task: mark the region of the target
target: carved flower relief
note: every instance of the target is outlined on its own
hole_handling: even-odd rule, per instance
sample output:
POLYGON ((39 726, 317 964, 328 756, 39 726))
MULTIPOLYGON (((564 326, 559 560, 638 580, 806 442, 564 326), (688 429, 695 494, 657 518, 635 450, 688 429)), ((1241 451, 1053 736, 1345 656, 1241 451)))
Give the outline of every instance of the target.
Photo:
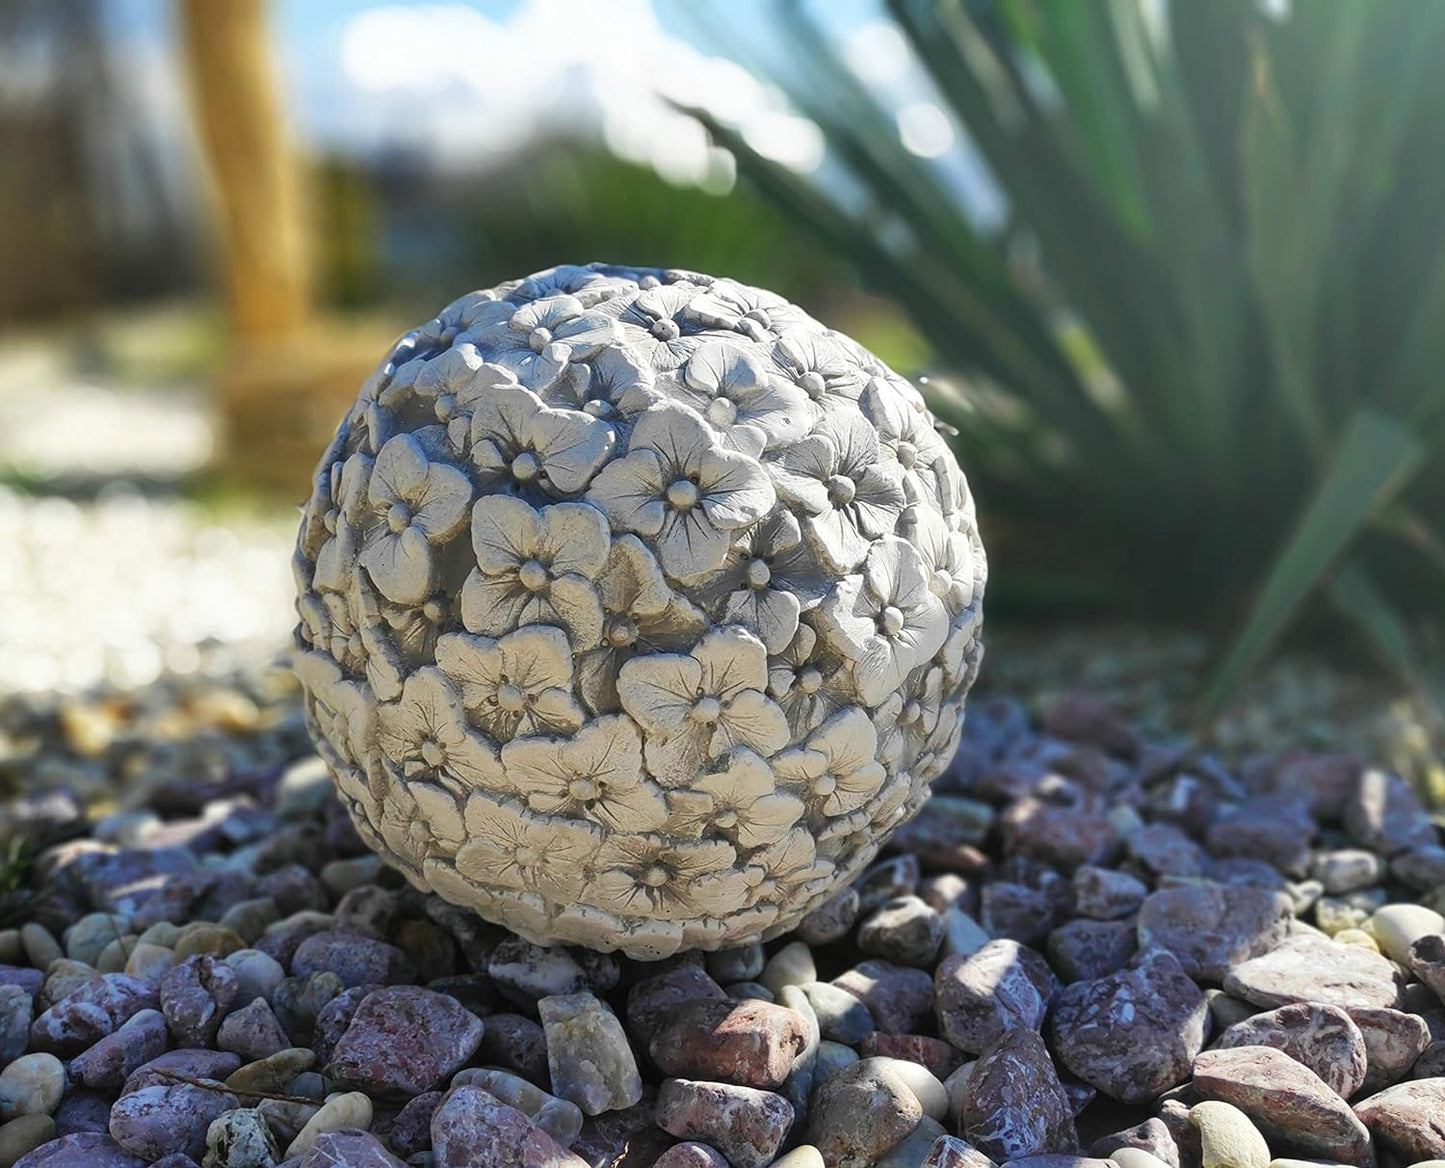
POLYGON ((972 603, 977 574, 972 548, 967 538, 950 527, 939 513, 926 505, 912 504, 903 512, 896 533, 919 551, 930 589, 943 603, 951 617, 959 615, 972 603))
POLYGON ((408 783, 394 772, 389 771, 375 827, 384 842, 386 852, 397 861, 404 876, 421 891, 427 888, 421 873, 427 858, 442 851, 432 834, 430 822, 422 813, 408 783))
POLYGON ((376 701, 366 684, 346 680, 336 662, 322 652, 302 652, 295 656, 293 668, 311 700, 313 713, 323 734, 323 740, 337 755, 341 762, 364 772, 369 770, 377 732, 376 701))
POLYGON ((581 410, 597 418, 619 424, 655 399, 650 391, 655 379, 652 369, 627 347, 616 345, 603 350, 585 362, 573 361, 542 395, 543 401, 549 406, 581 410), (624 400, 640 393, 642 405, 631 411, 622 407, 624 400))
POLYGON ((413 435, 398 435, 388 440, 374 462, 367 489, 368 505, 383 520, 370 528, 359 559, 382 595, 397 604, 418 604, 427 599, 441 581, 435 548, 460 532, 465 525, 473 491, 468 476, 453 466, 430 461, 413 435))
POLYGON ((929 660, 944 644, 948 630, 948 615, 940 599, 930 590, 921 555, 912 545, 894 536, 887 536, 874 543, 859 575, 846 576, 816 610, 816 626, 834 649, 853 661, 859 695, 867 705, 876 706, 901 684, 911 670, 929 660))
POLYGON ((669 587, 654 557, 635 535, 626 534, 613 539, 607 563, 596 581, 604 612, 604 629, 600 647, 579 654, 575 664, 578 693, 589 709, 596 713, 621 709, 615 681, 623 663, 639 652, 672 652, 689 649, 709 627, 705 614, 669 587))
POLYGON ((470 731, 456 690, 441 670, 429 665, 408 676, 399 701, 379 707, 377 741, 382 753, 396 765, 405 780, 433 782, 460 791, 499 784, 504 776, 495 750, 484 738, 470 731))
POLYGON ((831 862, 839 874, 837 878, 839 887, 846 886, 872 859, 877 851, 871 819, 867 811, 862 809, 829 821, 816 835, 816 849, 819 856, 831 862))
POLYGON ((575 648, 590 649, 602 640, 604 620, 602 602, 594 582, 609 558, 610 534, 606 518, 594 507, 581 503, 561 503, 536 509, 514 496, 494 495, 478 499, 472 513, 472 542, 477 564, 464 583, 461 594, 461 615, 464 626, 474 632, 496 636, 529 624, 553 624, 563 626, 575 648))
POLYGON ((828 336, 806 328, 789 328, 779 337, 773 349, 773 361, 787 379, 825 411, 837 408, 841 404, 854 405, 862 394, 869 375, 852 360, 844 348, 828 336))
POLYGON ((508 383, 494 386, 471 403, 470 422, 463 415, 453 420, 448 431, 450 448, 467 447, 481 491, 531 491, 554 495, 576 494, 584 489, 593 475, 607 460, 617 439, 609 424, 582 411, 547 407, 536 394, 521 386, 508 383))
POLYGON ((330 472, 330 505, 324 514, 322 521, 327 537, 315 554, 314 586, 318 589, 341 592, 347 587, 360 550, 358 526, 367 506, 367 493, 374 460, 366 454, 354 453, 344 460, 333 463, 330 472))
POLYGON ((654 541, 662 568, 672 577, 688 577, 720 567, 727 555, 733 533, 756 522, 772 509, 776 498, 772 483, 757 461, 721 447, 705 422, 692 410, 679 404, 661 404, 648 409, 639 417, 631 435, 627 455, 605 466, 593 481, 586 498, 605 513, 614 528, 632 532, 654 541))
POLYGON ((608 316, 586 310, 575 297, 561 294, 514 306, 509 304, 505 319, 492 318, 482 325, 470 328, 467 335, 487 352, 489 361, 510 370, 520 383, 533 390, 541 391, 554 381, 572 359, 590 356, 616 340, 616 323, 608 316))
POLYGON ((708 328, 721 329, 737 332, 755 342, 767 341, 772 331, 810 321, 806 313, 774 293, 744 285, 728 279, 717 279, 705 291, 691 299, 683 309, 684 318, 708 328))
POLYGON ((806 624, 799 626, 793 639, 782 653, 769 659, 768 693, 784 711, 791 728, 791 740, 795 742, 803 738, 837 710, 857 704, 857 694, 850 666, 847 660, 820 642, 814 629, 806 624))
POLYGON ((720 758, 736 746, 748 746, 766 759, 788 742, 788 725, 781 709, 766 696, 766 652, 758 638, 733 625, 704 635, 689 654, 657 653, 634 657, 622 667, 616 684, 623 707, 648 733, 644 752, 649 770, 665 787, 682 787, 703 770, 708 760, 720 758))
POLYGON ((752 853, 746 857, 743 873, 748 889, 746 904, 749 908, 765 904, 781 908, 792 905, 808 895, 807 889, 827 881, 833 868, 830 862, 817 856, 815 843, 811 832, 801 827, 789 831, 768 846, 752 853))
POLYGON ((893 383, 875 377, 869 382, 861 403, 865 415, 876 429, 881 457, 888 468, 900 480, 910 503, 925 503, 930 509, 953 510, 961 477, 944 441, 936 430, 921 400, 914 401, 898 393, 893 383))
POLYGON ((453 632, 438 638, 435 656, 441 671, 459 688, 461 706, 492 739, 503 743, 519 736, 574 733, 586 716, 572 694, 572 655, 564 632, 551 626, 529 625, 498 639, 453 632))
POLYGON ((771 450, 805 436, 816 419, 816 410, 803 391, 788 381, 773 376, 759 358, 736 345, 711 340, 701 345, 682 367, 682 381, 674 391, 677 398, 691 404, 721 436, 725 445, 755 457, 764 449, 771 450))
POLYGON ((868 553, 871 541, 892 531, 906 502, 902 486, 879 464, 878 442, 873 430, 855 409, 836 409, 824 417, 812 434, 784 450, 776 463, 768 464, 779 496, 801 514, 804 533, 811 547, 832 572, 852 572, 868 553))
POLYGON ((466 840, 456 852, 456 869, 466 878, 486 886, 535 893, 565 902, 575 899, 583 888, 585 875, 602 841, 601 833, 580 823, 530 814, 518 803, 478 791, 471 794, 465 809, 466 840))
POLYGON ((666 921, 687 920, 703 916, 723 916, 742 907, 748 892, 742 873, 735 868, 736 852, 730 844, 720 840, 681 841, 665 834, 610 835, 602 844, 593 861, 595 875, 580 893, 585 902, 624 918, 640 918, 666 921))
POLYGON ((800 796, 815 819, 830 819, 845 815, 862 807, 881 788, 886 776, 885 769, 877 760, 877 735, 867 713, 855 706, 833 715, 810 734, 801 746, 790 748, 772 759, 773 769, 780 785, 800 796))
POLYGON ((659 372, 669 372, 678 368, 703 342, 697 337, 686 333, 695 330, 683 315, 685 309, 702 292, 698 286, 687 282, 643 288, 633 298, 621 297, 599 306, 599 311, 614 317, 622 328, 622 342, 636 350, 651 368, 659 372))
POLYGON ((521 793, 532 812, 586 819, 618 832, 658 831, 668 823, 669 812, 662 791, 644 775, 642 767, 642 738, 635 724, 624 715, 608 715, 585 724, 572 739, 517 738, 503 746, 502 761, 509 786, 521 793))
POLYGON ((377 604, 382 626, 389 631, 388 643, 399 651, 402 658, 414 664, 429 663, 433 658, 435 644, 442 628, 448 624, 454 604, 445 591, 438 591, 417 606, 401 605, 382 600, 377 604))
POLYGON ((670 829, 676 834, 695 837, 714 829, 744 850, 762 847, 777 841, 804 815, 804 803, 792 794, 778 791, 768 764, 753 751, 740 747, 728 753, 722 769, 697 777, 686 788, 669 792, 666 800, 671 813, 670 829))
POLYGON ((779 653, 789 644, 797 630, 800 612, 817 605, 829 589, 819 563, 803 543, 798 519, 791 512, 780 509, 745 531, 732 545, 725 560, 716 571, 686 581, 691 593, 711 612, 719 624, 740 624, 759 637, 770 653, 779 653))
POLYGON ((559 265, 521 280, 507 295, 510 300, 525 302, 561 295, 570 296, 589 309, 604 301, 628 295, 635 290, 633 280, 579 265, 559 265))
POLYGON ((904 686, 891 694, 874 712, 873 721, 879 735, 879 756, 891 770, 907 769, 922 750, 926 741, 936 728, 942 703, 943 671, 939 665, 929 665, 914 671, 904 686))

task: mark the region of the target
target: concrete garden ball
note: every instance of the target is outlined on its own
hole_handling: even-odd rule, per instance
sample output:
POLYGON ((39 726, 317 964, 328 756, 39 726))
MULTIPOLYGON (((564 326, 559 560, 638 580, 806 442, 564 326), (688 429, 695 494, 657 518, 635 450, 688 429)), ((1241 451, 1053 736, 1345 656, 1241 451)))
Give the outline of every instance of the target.
POLYGON ((890 832, 917 810, 956 749, 965 695, 978 669, 985 560, 965 479, 916 389, 866 351, 774 294, 698 273, 568 265, 463 297, 397 343, 363 389, 320 462, 297 540, 298 670, 310 730, 363 840, 412 882, 540 944, 573 943, 647 958, 736 945, 782 933, 858 875, 890 832))

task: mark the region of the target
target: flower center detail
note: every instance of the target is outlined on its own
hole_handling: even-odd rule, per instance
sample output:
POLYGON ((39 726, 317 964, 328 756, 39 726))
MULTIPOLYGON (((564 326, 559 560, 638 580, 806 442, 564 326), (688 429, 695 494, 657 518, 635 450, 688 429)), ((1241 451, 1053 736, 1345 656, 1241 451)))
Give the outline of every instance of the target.
POLYGON ((680 335, 680 329, 676 322, 669 318, 655 321, 650 328, 651 335, 663 342, 670 342, 678 339, 680 335))
POLYGON ((524 452, 517 455, 511 462, 510 468, 513 478, 520 482, 527 482, 533 480, 539 475, 541 468, 540 461, 533 452, 524 452))
POLYGON ((445 423, 453 417, 456 411, 456 400, 454 395, 448 394, 441 394, 434 403, 434 412, 438 420, 445 423))
POLYGON ((688 510, 697 505, 700 498, 700 491, 696 484, 686 479, 678 479, 668 486, 666 493, 667 500, 672 507, 678 510, 688 510))
POLYGON ((826 484, 830 499, 835 506, 842 506, 852 502, 856 493, 856 486, 853 480, 846 475, 836 474, 829 477, 826 484))
POLYGON ((529 347, 535 352, 540 354, 545 347, 553 341, 552 333, 544 327, 539 327, 532 330, 529 337, 529 347))
POLYGON ((437 596, 428 599, 423 605, 421 610, 423 616, 430 624, 439 625, 445 620, 448 614, 448 603, 444 597, 437 596))
POLYGON ((707 406, 706 415, 708 419, 714 426, 721 427, 731 426, 736 420, 738 411, 736 405, 731 399, 719 396, 713 399, 707 406))
POLYGON ((524 709, 526 703, 525 694, 521 688, 511 683, 505 683, 497 690, 497 702, 502 709, 511 712, 519 712, 524 709))
POLYGON ((767 563, 760 558, 753 558, 747 566, 746 576, 749 586, 755 589, 765 588, 771 581, 771 571, 767 563))
POLYGON ((594 417, 604 419, 611 418, 616 415, 616 409, 610 402, 599 399, 590 399, 582 406, 583 412, 594 417))
POLYGON ((878 618, 878 627, 885 636, 894 637, 904 628, 904 614, 895 606, 889 605, 884 607, 878 618))
POLYGON ((814 780, 813 789, 818 795, 826 797, 834 792, 837 786, 837 780, 832 774, 824 773, 814 780))
POLYGON ((667 869, 662 864, 652 864, 641 875, 641 882, 645 885, 652 888, 660 888, 668 882, 670 875, 667 869))
POLYGON ((826 384, 821 374, 813 370, 808 370, 798 380, 798 384, 812 399, 817 400, 822 396, 826 388, 826 384))
POLYGON ((952 576, 945 570, 941 568, 933 572, 930 582, 930 588, 933 593, 941 597, 946 596, 951 590, 954 582, 952 576))
POLYGON ((598 798, 600 791, 597 783, 591 779, 582 778, 573 780, 569 783, 568 790, 570 797, 579 802, 590 802, 598 798))
POLYGON ((543 564, 533 558, 523 563, 518 571, 518 577, 524 588, 531 592, 537 592, 546 587, 548 580, 548 573, 543 564))
POLYGON ((721 710, 720 703, 716 697, 706 696, 696 702, 691 712, 691 716, 694 721, 705 724, 711 724, 716 722, 720 716, 721 710))
POLYGON ((411 509, 404 502, 396 502, 389 508, 386 517, 389 528, 394 533, 400 533, 410 526, 412 515, 411 509))
POLYGON ((897 444, 896 453, 898 461, 905 469, 911 469, 915 464, 918 452, 915 445, 906 441, 901 441, 897 444))
POLYGON ((911 725, 918 722, 922 715, 922 708, 919 702, 915 700, 909 700, 904 706, 899 716, 899 722, 904 725, 911 725))
POLYGON ((731 828, 737 826, 738 818, 736 811, 729 809, 725 809, 715 814, 714 821, 717 826, 723 828, 731 828))
POLYGON ((617 647, 624 647, 635 642, 638 630, 634 622, 625 615, 619 615, 611 618, 607 626, 607 641, 617 647))
POLYGON ((517 849, 514 855, 517 864, 522 867, 528 867, 536 865, 541 858, 537 850, 530 846, 523 845, 517 849))
POLYGON ((445 752, 439 743, 432 739, 426 739, 421 745, 421 756, 427 766, 434 769, 440 767, 445 760, 445 752))
POLYGON ((796 682, 797 686, 802 692, 810 694, 815 692, 821 687, 823 679, 821 672, 817 668, 809 667, 798 672, 796 682))

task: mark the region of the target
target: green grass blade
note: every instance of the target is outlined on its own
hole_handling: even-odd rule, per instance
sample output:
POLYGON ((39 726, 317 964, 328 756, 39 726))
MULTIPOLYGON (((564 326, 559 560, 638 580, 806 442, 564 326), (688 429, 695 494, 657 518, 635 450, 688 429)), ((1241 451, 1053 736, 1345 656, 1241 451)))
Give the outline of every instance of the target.
POLYGON ((1268 575, 1249 618, 1205 687, 1204 706, 1208 712, 1218 711, 1237 683, 1269 650, 1302 601, 1315 589, 1336 557, 1347 546, 1368 518, 1399 491, 1421 464, 1426 449, 1415 436, 1389 418, 1369 410, 1358 411, 1341 439, 1334 460, 1299 518, 1297 526, 1268 575))

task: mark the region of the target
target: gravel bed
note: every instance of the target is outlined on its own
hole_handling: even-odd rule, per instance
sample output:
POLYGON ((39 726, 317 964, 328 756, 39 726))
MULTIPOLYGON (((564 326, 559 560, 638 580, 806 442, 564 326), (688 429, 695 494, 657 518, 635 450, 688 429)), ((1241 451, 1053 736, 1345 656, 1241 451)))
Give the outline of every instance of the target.
POLYGON ((540 949, 404 883, 364 850, 308 745, 291 686, 272 676, 247 682, 161 684, 128 699, 12 699, 0 705, 0 777, 13 793, 0 807, 0 833, 27 844, 0 911, 0 1168, 485 1166, 489 1168, 971 1168, 1292 1168, 1301 1161, 1391 1168, 1445 1159, 1445 846, 1408 783, 1352 753, 1291 748, 1225 760, 1144 732, 1095 695, 1061 692, 1032 720, 1021 703, 998 697, 972 703, 961 751, 920 816, 897 833, 883 859, 791 934, 767 945, 647 963, 567 948, 540 949))

